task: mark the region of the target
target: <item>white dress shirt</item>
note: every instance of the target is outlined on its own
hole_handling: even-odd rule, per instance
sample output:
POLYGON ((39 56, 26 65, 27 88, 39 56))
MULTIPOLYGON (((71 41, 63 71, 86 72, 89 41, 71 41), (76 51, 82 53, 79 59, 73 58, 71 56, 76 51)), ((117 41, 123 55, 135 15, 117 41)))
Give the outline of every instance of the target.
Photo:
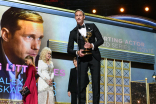
POLYGON ((78 30, 82 36, 86 37, 86 27, 85 24, 83 22, 83 24, 85 27, 85 28, 78 29, 78 30))

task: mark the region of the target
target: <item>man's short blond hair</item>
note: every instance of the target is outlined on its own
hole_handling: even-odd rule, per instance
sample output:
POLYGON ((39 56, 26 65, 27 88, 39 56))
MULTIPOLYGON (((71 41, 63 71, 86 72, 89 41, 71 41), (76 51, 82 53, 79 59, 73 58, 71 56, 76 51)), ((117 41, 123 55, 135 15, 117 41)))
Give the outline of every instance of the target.
POLYGON ((16 21, 20 20, 33 21, 31 22, 43 23, 43 21, 42 16, 37 13, 37 12, 29 10, 18 8, 12 7, 10 8, 3 13, 1 21, 1 29, 3 28, 7 28, 13 36, 15 32, 16 31, 22 29, 20 28, 22 27, 18 26, 18 22, 16 21))
POLYGON ((76 14, 77 11, 81 11, 83 14, 84 15, 85 15, 84 11, 83 11, 80 9, 76 9, 74 14, 76 14))

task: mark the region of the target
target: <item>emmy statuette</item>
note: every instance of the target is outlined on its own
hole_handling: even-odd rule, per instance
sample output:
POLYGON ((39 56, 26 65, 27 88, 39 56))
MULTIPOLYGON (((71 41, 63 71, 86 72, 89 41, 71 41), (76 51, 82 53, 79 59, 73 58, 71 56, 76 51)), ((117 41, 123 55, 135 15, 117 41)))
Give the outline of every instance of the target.
MULTIPOLYGON (((88 55, 92 54, 91 49, 87 48, 84 48, 84 51, 82 51, 83 54, 88 55)), ((85 42, 90 42, 88 41, 89 39, 92 35, 92 33, 91 32, 87 32, 87 34, 86 39, 83 35, 83 40, 84 38, 85 42)))

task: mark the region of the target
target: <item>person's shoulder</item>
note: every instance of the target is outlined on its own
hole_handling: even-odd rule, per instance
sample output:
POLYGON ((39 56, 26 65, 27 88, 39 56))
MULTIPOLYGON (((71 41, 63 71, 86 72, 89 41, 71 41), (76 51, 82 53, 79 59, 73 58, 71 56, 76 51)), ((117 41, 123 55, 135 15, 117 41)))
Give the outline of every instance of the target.
POLYGON ((39 60, 39 62, 43 62, 43 60, 39 60))
POLYGON ((75 70, 75 68, 71 68, 71 70, 75 70))
POLYGON ((93 23, 88 23, 86 24, 88 28, 89 26, 92 30, 93 29, 98 27, 93 23))
POLYGON ((96 25, 93 23, 85 23, 85 25, 96 25))
POLYGON ((33 65, 29 65, 29 68, 35 68, 35 66, 33 65))
POLYGON ((77 27, 73 28, 70 32, 73 32, 77 30, 77 27))
POLYGON ((72 71, 76 70, 76 68, 71 68, 71 72, 72 71))
POLYGON ((45 62, 43 60, 39 60, 38 63, 40 64, 45 62))
POLYGON ((53 64, 52 60, 51 59, 50 64, 54 65, 53 64))
POLYGON ((28 72, 32 70, 35 70, 35 67, 33 65, 29 65, 27 69, 28 72))
POLYGON ((52 65, 54 67, 52 60, 51 62, 50 60, 50 65, 52 65))

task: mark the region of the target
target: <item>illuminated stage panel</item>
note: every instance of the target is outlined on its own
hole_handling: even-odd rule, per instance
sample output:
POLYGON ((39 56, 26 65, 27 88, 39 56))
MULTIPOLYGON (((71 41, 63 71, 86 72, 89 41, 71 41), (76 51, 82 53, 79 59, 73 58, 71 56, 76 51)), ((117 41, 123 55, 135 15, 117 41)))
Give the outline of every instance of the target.
MULTIPOLYGON (((144 63, 153 64, 155 63, 155 55, 151 54, 144 53, 138 52, 129 51, 125 50, 120 50, 109 48, 103 47, 98 48, 100 49, 100 51, 102 58, 105 58, 116 59, 129 61, 136 62, 144 63)), ((54 52, 67 53, 67 42, 63 42, 54 40, 49 40, 48 43, 48 45, 54 52)), ((75 43, 74 48, 76 50, 77 50, 77 46, 75 43)))

